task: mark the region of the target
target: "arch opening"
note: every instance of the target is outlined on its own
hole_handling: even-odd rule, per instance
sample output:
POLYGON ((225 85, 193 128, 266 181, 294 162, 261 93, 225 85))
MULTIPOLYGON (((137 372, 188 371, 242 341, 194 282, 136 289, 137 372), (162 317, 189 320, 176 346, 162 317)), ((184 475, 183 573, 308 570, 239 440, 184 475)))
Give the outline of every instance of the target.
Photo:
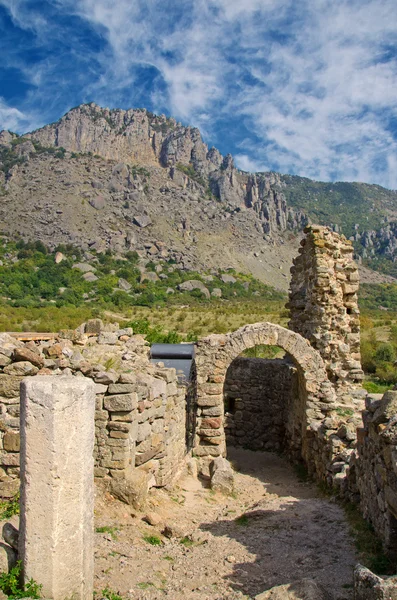
POLYGON ((223 393, 224 403, 224 422, 226 447, 242 447, 247 449, 283 452, 288 444, 288 438, 296 438, 300 431, 298 424, 303 418, 301 407, 305 405, 305 399, 299 397, 303 387, 299 385, 300 374, 290 355, 281 351, 282 358, 268 358, 240 355, 231 362, 226 373, 223 393), (294 420, 290 419, 293 414, 294 420))
MULTIPOLYGON (((269 323, 259 323, 252 325, 248 325, 228 335, 213 335, 198 342, 196 350, 197 382, 197 425, 194 451, 197 456, 212 459, 213 457, 226 454, 226 442, 236 442, 232 438, 239 437, 249 439, 250 422, 255 422, 255 410, 246 411, 245 416, 243 407, 244 401, 238 394, 238 386, 233 382, 233 372, 241 361, 238 357, 244 352, 259 345, 280 347, 287 353, 289 358, 285 363, 269 367, 270 371, 265 376, 262 372, 259 379, 264 377, 275 391, 272 379, 285 378, 279 394, 279 403, 283 404, 276 418, 276 411, 272 410, 274 430, 271 435, 275 439, 266 441, 264 433, 258 428, 258 440, 254 443, 269 449, 284 449, 293 459, 305 461, 311 472, 323 470, 320 462, 316 458, 316 450, 311 433, 316 421, 320 424, 335 405, 335 393, 332 385, 328 380, 323 361, 318 352, 300 335, 275 324, 269 323), (288 387, 287 397, 282 401, 281 396, 288 387), (236 420, 240 420, 238 436, 236 432, 236 420), (225 410, 224 397, 226 393, 228 403, 225 410), (248 425, 244 426, 244 417, 247 418, 248 425), (275 376, 275 371, 282 373, 275 376)), ((245 373, 246 389, 252 388, 249 375, 245 373)))

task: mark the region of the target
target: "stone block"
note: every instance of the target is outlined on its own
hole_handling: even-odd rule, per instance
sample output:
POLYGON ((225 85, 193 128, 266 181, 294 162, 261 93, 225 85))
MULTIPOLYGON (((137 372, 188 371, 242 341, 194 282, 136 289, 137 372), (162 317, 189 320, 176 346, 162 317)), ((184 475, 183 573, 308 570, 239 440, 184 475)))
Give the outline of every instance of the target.
POLYGON ((146 463, 150 460, 156 457, 156 458, 160 458, 161 452, 162 454, 163 446, 161 445, 158 446, 150 449, 145 452, 141 453, 137 452, 135 456, 135 466, 140 466, 146 463))
POLYGON ((135 470, 129 475, 128 479, 112 478, 110 482, 110 491, 116 498, 138 510, 141 510, 145 505, 147 498, 149 487, 149 475, 143 471, 135 470))
POLYGON ((25 347, 21 348, 16 348, 13 353, 12 358, 13 362, 18 362, 25 361, 29 362, 38 368, 42 368, 44 365, 44 358, 39 354, 25 347))
POLYGON ((167 393, 167 386, 166 382, 162 379, 153 378, 153 381, 151 386, 152 390, 152 396, 153 398, 157 398, 167 393))
POLYGON ((136 393, 121 394, 105 396, 104 401, 104 406, 107 410, 111 411, 120 412, 124 412, 131 411, 136 409, 138 405, 138 397, 136 393))
POLYGON ((151 435, 151 428, 150 423, 146 422, 138 426, 138 433, 136 441, 138 442, 138 443, 143 441, 151 435))
POLYGON ((12 479, 8 478, 5 480, 0 482, 0 498, 13 498, 18 492, 20 488, 20 483, 19 479, 12 479))
POLYGON ((93 523, 94 495, 94 463, 93 459, 94 433, 95 388, 92 381, 81 377, 39 377, 26 378, 21 385, 21 507, 19 555, 22 560, 25 581, 31 577, 43 585, 43 597, 61 600, 73 597, 77 600, 93 600, 93 566, 94 546, 93 523), (46 501, 42 502, 44 488, 46 501))
POLYGON ((222 406, 223 402, 223 396, 221 395, 205 396, 201 396, 201 395, 197 397, 197 406, 200 407, 207 407, 222 406))
POLYGON ((374 424, 378 424, 385 423, 393 416, 397 415, 397 391, 389 390, 384 394, 379 406, 375 411, 372 421, 374 424))
POLYGON ((20 455, 17 453, 10 453, 4 452, 0 454, 0 465, 3 466, 19 466, 20 462, 20 455))
POLYGON ((234 490, 234 473, 229 462, 223 457, 219 456, 213 460, 210 464, 211 489, 215 490, 228 495, 232 494, 234 490))
POLYGON ((0 374, 0 397, 9 398, 19 398, 20 384, 23 378, 20 376, 13 376, 4 374, 0 374))
POLYGON ((109 385, 108 392, 110 394, 123 394, 132 393, 136 392, 136 384, 130 383, 114 383, 109 385))
POLYGON ((85 327, 85 333, 88 334, 94 334, 99 335, 101 332, 103 328, 103 323, 101 319, 90 319, 86 322, 85 327))
POLYGON ((111 421, 118 421, 131 423, 134 419, 134 413, 133 411, 129 411, 125 412, 121 411, 118 412, 116 411, 110 413, 110 417, 111 421))
POLYGON ((117 333, 109 332, 101 332, 98 336, 98 340, 97 340, 99 345, 115 345, 118 341, 118 337, 117 333))
POLYGON ((17 432, 12 431, 8 431, 4 434, 3 443, 3 449, 9 452, 19 452, 20 448, 20 434, 17 432))
POLYGON ((354 570, 354 596, 356 600, 397 600, 397 577, 392 577, 384 579, 376 575, 362 565, 358 564, 354 570))

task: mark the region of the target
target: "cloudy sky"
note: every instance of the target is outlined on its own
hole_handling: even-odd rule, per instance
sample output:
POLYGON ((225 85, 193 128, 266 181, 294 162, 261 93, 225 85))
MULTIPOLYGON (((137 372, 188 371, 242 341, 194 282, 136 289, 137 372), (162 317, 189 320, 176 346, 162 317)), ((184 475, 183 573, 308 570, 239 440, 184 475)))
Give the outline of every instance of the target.
POLYGON ((144 107, 154 112, 172 115, 184 123, 199 127, 206 142, 234 155, 237 165, 244 170, 275 170, 323 180, 358 180, 397 189, 397 0, 0 0, 0 129, 9 129, 21 133, 56 120, 74 105, 92 101, 107 107, 144 107))

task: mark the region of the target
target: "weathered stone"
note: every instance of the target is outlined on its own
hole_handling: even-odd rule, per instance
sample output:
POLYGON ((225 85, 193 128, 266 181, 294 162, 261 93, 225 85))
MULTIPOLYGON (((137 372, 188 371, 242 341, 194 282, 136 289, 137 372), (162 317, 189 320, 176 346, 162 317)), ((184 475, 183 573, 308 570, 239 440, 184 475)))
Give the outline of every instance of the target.
POLYGON ((3 446, 4 450, 11 452, 19 452, 20 448, 20 435, 18 432, 8 431, 4 434, 3 441, 3 446))
POLYGON ((7 398, 19 397, 19 393, 20 383, 23 377, 12 375, 0 374, 0 396, 7 398))
POLYGON ((16 565, 17 561, 17 552, 12 548, 4 543, 0 543, 0 573, 8 573, 16 565))
POLYGON ((155 513, 151 512, 145 515, 142 519, 145 522, 152 526, 156 527, 156 526, 160 525, 160 524, 162 520, 160 516, 155 513))
POLYGON ((87 379, 72 377, 33 377, 24 380, 21 385, 21 513, 19 547, 19 555, 22 560, 25 580, 33 578, 42 584, 44 597, 60 600, 73 596, 82 600, 92 600, 93 588, 93 539, 94 464, 93 459, 95 394, 94 383, 87 379), (43 489, 46 489, 46 502, 43 504, 43 489))
POLYGON ((19 362, 13 363, 4 367, 3 372, 8 375, 15 376, 22 376, 20 377, 35 375, 39 369, 31 363, 27 361, 23 361, 19 362))
POLYGON ((98 336, 98 344, 105 345, 114 345, 118 342, 118 337, 117 333, 110 332, 106 332, 102 331, 98 336))
POLYGON ((146 215, 136 215, 135 217, 134 215, 133 221, 135 224, 142 228, 144 228, 148 226, 152 223, 151 218, 146 215))
POLYGON ((3 526, 2 531, 2 535, 5 542, 14 549, 18 550, 19 531, 12 524, 7 522, 3 526))
POLYGON ((18 492, 20 487, 20 483, 19 479, 8 479, 0 482, 0 498, 11 498, 15 497, 18 492))
POLYGON ((131 383, 117 383, 113 384, 110 384, 108 389, 108 393, 111 394, 123 394, 132 393, 136 391, 136 385, 131 383))
POLYGON ((379 406, 375 411, 372 422, 375 424, 385 423, 392 417, 397 414, 397 391, 389 390, 384 394, 379 406))
POLYGON ((103 371, 99 372, 95 375, 94 380, 96 383, 100 383, 104 385, 108 385, 116 382, 118 378, 118 374, 112 371, 108 371, 106 372, 103 371))
POLYGON ((232 494, 234 490, 234 473, 229 463, 226 459, 222 457, 218 457, 213 460, 210 464, 211 490, 212 489, 228 495, 232 494))
POLYGON ((11 358, 8 357, 3 354, 0 354, 0 367, 1 367, 7 366, 11 362, 11 358))
POLYGON ((138 397, 136 393, 129 393, 127 394, 121 394, 105 396, 104 401, 104 406, 107 410, 112 411, 123 411, 123 412, 135 410, 138 405, 138 397))
POLYGON ((39 368, 42 368, 44 365, 44 359, 37 353, 32 351, 25 347, 26 348, 16 348, 13 353, 12 357, 13 361, 17 362, 22 361, 27 361, 39 368))
POLYGON ((376 575, 362 565, 357 565, 354 570, 354 586, 355 600, 397 600, 397 577, 392 577, 384 579, 376 575))
POLYGON ((140 466, 146 463, 155 457, 159 457, 158 455, 162 452, 163 448, 163 446, 161 445, 150 449, 145 452, 141 453, 137 452, 135 456, 135 466, 140 466))
POLYGON ((110 481, 110 492, 117 498, 137 510, 141 510, 145 505, 148 493, 148 474, 143 471, 135 470, 130 474, 126 480, 112 478, 110 481))
POLYGON ((85 333, 90 334, 94 334, 99 335, 103 328, 103 323, 101 319, 90 319, 86 322, 85 327, 85 333))
POLYGON ((187 537, 188 533, 185 527, 181 526, 181 524, 179 523, 174 523, 168 522, 164 527, 162 534, 166 537, 170 539, 173 538, 181 539, 187 537))

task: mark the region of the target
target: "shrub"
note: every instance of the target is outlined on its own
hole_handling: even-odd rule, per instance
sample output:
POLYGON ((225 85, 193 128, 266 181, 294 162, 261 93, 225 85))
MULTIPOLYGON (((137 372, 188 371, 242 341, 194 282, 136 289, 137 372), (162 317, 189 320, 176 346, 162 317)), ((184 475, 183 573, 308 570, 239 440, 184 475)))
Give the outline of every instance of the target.
POLYGON ((8 596, 9 600, 24 598, 28 598, 39 599, 41 596, 41 588, 43 587, 31 578, 26 584, 21 584, 22 574, 22 565, 21 561, 18 561, 15 567, 12 568, 9 573, 0 573, 0 590, 4 592, 8 596))
POLYGON ((395 360, 395 355, 396 357, 395 351, 393 347, 390 343, 382 343, 376 350, 375 354, 375 358, 378 362, 379 361, 391 362, 395 360))

